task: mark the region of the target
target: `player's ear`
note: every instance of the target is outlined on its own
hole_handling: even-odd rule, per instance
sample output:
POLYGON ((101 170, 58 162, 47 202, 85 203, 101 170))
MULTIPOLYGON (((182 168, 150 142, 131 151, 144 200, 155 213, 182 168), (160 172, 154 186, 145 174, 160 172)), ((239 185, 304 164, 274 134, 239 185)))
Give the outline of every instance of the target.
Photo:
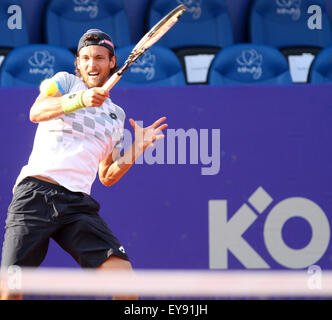
POLYGON ((116 63, 116 56, 115 55, 111 57, 110 60, 110 69, 113 69, 115 67, 116 63))
POLYGON ((77 56, 76 59, 76 63, 77 69, 80 69, 80 65, 79 56, 77 56))

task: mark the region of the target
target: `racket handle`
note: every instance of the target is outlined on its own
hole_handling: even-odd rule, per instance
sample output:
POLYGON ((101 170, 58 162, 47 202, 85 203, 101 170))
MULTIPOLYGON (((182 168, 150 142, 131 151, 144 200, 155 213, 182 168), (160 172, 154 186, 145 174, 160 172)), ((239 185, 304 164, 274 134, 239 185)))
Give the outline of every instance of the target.
POLYGON ((107 80, 103 86, 103 90, 104 89, 108 91, 111 90, 116 83, 120 80, 121 76, 121 74, 120 76, 117 72, 115 73, 107 80))

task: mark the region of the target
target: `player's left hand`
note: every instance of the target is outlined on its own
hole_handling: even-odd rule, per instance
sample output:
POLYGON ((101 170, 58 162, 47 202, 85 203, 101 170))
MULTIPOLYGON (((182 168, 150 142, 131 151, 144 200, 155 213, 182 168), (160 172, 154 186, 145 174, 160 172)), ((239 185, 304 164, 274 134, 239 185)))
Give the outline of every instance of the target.
POLYGON ((156 121, 151 125, 147 127, 144 128, 138 125, 134 120, 130 118, 129 121, 135 132, 135 142, 138 148, 144 150, 149 147, 153 147, 155 141, 164 138, 164 134, 159 134, 169 125, 165 123, 161 124, 166 120, 166 117, 162 117, 156 121))

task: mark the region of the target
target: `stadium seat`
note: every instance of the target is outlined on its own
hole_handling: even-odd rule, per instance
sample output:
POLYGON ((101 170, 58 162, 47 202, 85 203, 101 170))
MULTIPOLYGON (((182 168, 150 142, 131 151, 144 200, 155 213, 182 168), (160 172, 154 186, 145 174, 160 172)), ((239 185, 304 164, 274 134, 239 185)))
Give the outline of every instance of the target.
MULTIPOLYGON (((177 57, 169 48, 156 45, 147 50, 134 64, 133 63, 123 75, 117 85, 120 86, 165 86, 186 85, 185 77, 180 62, 177 57)), ((123 64, 133 48, 133 45, 120 48, 116 51, 117 59, 119 65, 123 64)))
POLYGON ((29 39, 27 26, 23 10, 22 9, 21 2, 16 0, 2 0, 0 3, 0 28, 1 32, 0 43, 0 66, 8 53, 14 48, 23 45, 29 44, 29 39))
POLYGON ((262 45, 246 44, 236 44, 223 49, 217 54, 211 66, 208 79, 210 85, 214 85, 263 84, 291 84, 292 82, 289 71, 287 61, 280 51, 273 47, 262 45))
POLYGON ((45 19, 45 42, 48 44, 62 46, 75 52, 79 38, 89 29, 93 29, 98 28, 110 35, 116 47, 125 46, 131 44, 128 19, 124 6, 123 0, 114 0, 110 1, 106 0, 50 0, 46 6, 45 19))
POLYGON ((315 58, 311 66, 308 78, 308 82, 313 83, 325 83, 332 82, 332 46, 325 48, 322 50, 320 52, 315 58))
POLYGON ((250 42, 257 44, 263 44, 276 47, 288 58, 293 82, 305 82, 307 78, 307 73, 314 58, 322 48, 332 45, 332 29, 331 22, 326 11, 326 0, 276 0, 272 1, 260 0, 253 0, 250 11, 249 26, 249 34, 250 42))
POLYGON ((42 44, 30 44, 32 45, 21 46, 12 50, 6 58, 0 70, 0 86, 4 87, 21 86, 39 86, 40 82, 46 78, 50 78, 56 73, 62 71, 73 73, 75 68, 74 65, 75 57, 72 52, 64 48, 42 44))
POLYGON ((229 45, 233 44, 233 34, 231 24, 226 5, 224 0, 211 0, 207 1, 195 0, 152 0, 147 10, 147 27, 150 28, 158 22, 161 18, 178 5, 182 3, 187 6, 187 10, 176 25, 160 40, 159 44, 173 49, 179 58, 185 71, 186 79, 188 84, 197 83, 206 83, 207 79, 207 72, 211 62, 215 55, 220 49, 229 45))

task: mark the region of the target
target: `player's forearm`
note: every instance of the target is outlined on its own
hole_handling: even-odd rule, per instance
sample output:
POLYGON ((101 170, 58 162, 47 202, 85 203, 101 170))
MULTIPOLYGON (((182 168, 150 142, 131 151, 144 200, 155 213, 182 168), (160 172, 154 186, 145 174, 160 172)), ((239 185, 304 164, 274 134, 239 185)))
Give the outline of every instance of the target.
POLYGON ((30 111, 30 120, 33 122, 38 122, 50 120, 55 118, 65 113, 69 113, 74 112, 82 108, 89 107, 100 107, 109 96, 109 92, 99 87, 86 90, 82 90, 63 95, 59 91, 53 96, 46 96, 41 93, 36 100, 30 111))
POLYGON ((132 166, 136 160, 144 151, 141 145, 135 142, 131 146, 127 148, 123 155, 114 162, 110 161, 109 165, 107 161, 102 168, 100 168, 99 174, 101 182, 106 186, 110 186, 119 181, 122 177, 132 166))
POLYGON ((55 118, 63 114, 64 113, 62 105, 62 98, 61 96, 59 97, 49 97, 45 98, 39 97, 34 104, 30 110, 30 120, 35 123, 50 120, 55 118))

